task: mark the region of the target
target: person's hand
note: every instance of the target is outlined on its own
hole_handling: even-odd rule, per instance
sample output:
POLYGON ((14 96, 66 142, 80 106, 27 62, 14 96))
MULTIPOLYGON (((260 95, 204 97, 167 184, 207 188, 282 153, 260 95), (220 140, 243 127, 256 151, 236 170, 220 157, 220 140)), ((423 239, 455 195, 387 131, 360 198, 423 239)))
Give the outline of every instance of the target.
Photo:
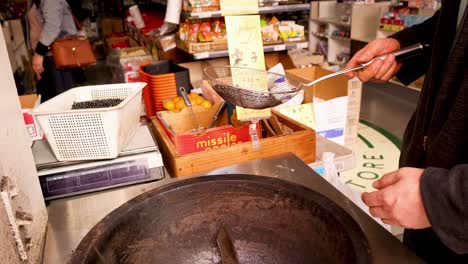
POLYGON ((366 192, 362 194, 362 199, 369 207, 371 215, 381 219, 385 224, 398 225, 406 228, 417 229, 427 228, 431 226, 422 202, 420 191, 420 178, 425 170, 417 168, 404 167, 396 171, 386 174, 380 179, 373 183, 373 187, 379 190, 369 193, 366 192))
POLYGON ((38 80, 41 80, 41 74, 42 74, 44 70, 43 65, 44 58, 43 56, 38 54, 39 53, 35 53, 32 59, 32 66, 33 70, 35 73, 38 80))
MULTIPOLYGON (((366 82, 372 79, 380 81, 387 81, 397 73, 401 66, 401 64, 396 62, 394 55, 389 55, 383 60, 376 60, 366 68, 360 71, 347 73, 348 77, 353 78, 356 74, 361 81, 366 82)), ((346 69, 352 68, 364 63, 368 62, 374 58, 400 49, 400 43, 396 39, 388 38, 383 39, 377 39, 371 42, 353 56, 346 66, 346 69)))

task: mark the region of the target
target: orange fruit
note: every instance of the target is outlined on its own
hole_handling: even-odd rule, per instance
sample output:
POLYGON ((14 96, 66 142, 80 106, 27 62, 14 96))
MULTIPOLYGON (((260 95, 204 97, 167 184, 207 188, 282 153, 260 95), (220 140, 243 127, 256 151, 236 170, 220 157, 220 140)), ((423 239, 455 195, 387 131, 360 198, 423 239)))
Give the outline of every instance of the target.
POLYGON ((188 97, 191 99, 195 99, 193 98, 201 97, 196 93, 192 93, 188 94, 188 97))
POLYGON ((201 104, 203 107, 207 108, 207 109, 212 107, 212 103, 206 100, 203 100, 201 104))
POLYGON ((183 101, 183 98, 181 97, 176 97, 172 99, 174 102, 174 103, 178 103, 179 101, 183 101))
POLYGON ((195 97, 195 101, 194 104, 197 105, 202 105, 202 104, 205 100, 201 97, 197 97, 196 99, 195 97))
POLYGON ((172 110, 170 111, 174 110, 175 106, 175 103, 173 101, 169 100, 167 102, 166 100, 163 104, 163 107, 168 110, 172 110))
POLYGON ((181 101, 178 101, 175 106, 175 108, 180 110, 186 107, 185 103, 182 99, 181 101))

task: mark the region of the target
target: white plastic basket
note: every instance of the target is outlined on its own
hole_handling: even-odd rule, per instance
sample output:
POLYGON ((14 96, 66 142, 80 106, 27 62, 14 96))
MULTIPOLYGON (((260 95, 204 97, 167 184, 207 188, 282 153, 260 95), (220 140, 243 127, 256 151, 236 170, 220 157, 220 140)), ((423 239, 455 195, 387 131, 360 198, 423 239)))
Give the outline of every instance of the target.
POLYGON ((71 89, 49 100, 35 108, 33 112, 45 134, 48 141, 58 161, 66 161, 87 160, 116 158, 126 145, 132 139, 139 124, 141 109, 142 90, 147 83, 126 83, 117 84, 90 86, 85 86, 71 89), (107 108, 83 109, 71 110, 73 103, 99 99, 110 99, 113 98, 124 99, 119 105, 107 108))

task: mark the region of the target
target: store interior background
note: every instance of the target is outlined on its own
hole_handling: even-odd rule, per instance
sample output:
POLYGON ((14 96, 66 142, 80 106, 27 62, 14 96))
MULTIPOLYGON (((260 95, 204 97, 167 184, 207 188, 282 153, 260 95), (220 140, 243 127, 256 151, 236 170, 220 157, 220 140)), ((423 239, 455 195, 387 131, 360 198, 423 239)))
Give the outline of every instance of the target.
MULTIPOLYGON (((334 1, 319 1, 295 0, 293 1, 281 1, 281 4, 303 5, 307 4, 307 8, 289 13, 291 17, 298 18, 305 27, 305 39, 307 49, 315 53, 323 55, 324 64, 322 66, 328 69, 337 70, 345 65, 351 56, 368 42, 376 38, 386 37, 403 28, 400 24, 388 26, 392 21, 386 18, 386 12, 400 8, 405 8, 413 15, 428 17, 438 8, 438 1, 375 1, 376 3, 365 3, 374 1, 334 1), (337 37, 332 34, 335 30, 344 33, 337 37)), ((82 0, 82 7, 89 10, 90 19, 85 23, 99 62, 85 69, 86 85, 106 84, 116 82, 115 69, 109 66, 109 56, 113 52, 109 40, 114 33, 117 39, 126 33, 131 45, 149 46, 151 56, 160 60, 170 60, 195 68, 199 65, 216 64, 228 64, 227 53, 206 51, 191 55, 178 47, 167 49, 172 43, 161 42, 156 35, 148 34, 152 43, 147 43, 143 39, 136 40, 126 25, 127 8, 137 4, 142 12, 156 16, 155 20, 161 22, 164 18, 167 3, 163 0, 144 0, 140 1, 116 0, 82 0)), ((360 119, 381 128, 401 141, 406 126, 416 106, 423 80, 406 87, 395 80, 387 83, 368 82, 363 85, 360 114, 360 119)), ((35 93, 35 81, 31 66, 31 53, 28 46, 25 14, 29 3, 23 0, 1 0, 0 5, 0 19, 17 88, 20 95, 35 93)), ((287 54, 290 45, 278 44, 271 51, 287 54)), ((396 236, 401 236, 401 230, 392 230, 396 236)), ((183 16, 197 15, 186 11, 183 16)), ((197 76, 201 79, 199 75, 191 72, 191 76, 197 76)), ((192 82, 200 81, 192 78, 192 82)))
MULTIPOLYGON (((341 52, 333 50, 335 46, 342 46, 347 54, 339 64, 328 63, 332 65, 342 66, 355 52, 369 41, 376 38, 388 36, 397 30, 392 28, 383 30, 381 23, 386 11, 403 6, 408 7, 411 13, 426 16, 434 12, 437 7, 437 1, 397 1, 367 4, 362 1, 345 1, 341 4, 334 1, 312 1, 310 15, 309 10, 288 13, 293 17, 310 16, 308 23, 301 21, 306 27, 306 37, 311 51, 325 53, 325 62, 334 62, 331 56, 335 56, 341 52), (326 31, 337 29, 350 33, 341 40, 328 36, 328 40, 319 34, 324 27, 326 31), (337 23, 323 23, 319 20, 338 20, 344 16, 349 16, 351 21, 350 25, 341 25, 337 23), (366 16, 379 16, 373 19, 376 23, 370 24, 358 20, 366 16), (319 43, 324 41, 328 43, 328 52, 319 43), (362 6, 362 10, 352 6, 353 2, 362 6), (327 52, 331 53, 327 61, 327 52)), ((97 65, 85 69, 87 79, 86 84, 103 84, 112 82, 112 70, 107 65, 106 57, 110 52, 106 46, 109 34, 117 34, 127 31, 122 24, 126 16, 126 11, 131 5, 138 4, 141 11, 157 15, 157 20, 163 19, 166 11, 166 2, 159 0, 148 1, 108 0, 104 1, 88 0, 81 0, 82 7, 89 12, 89 18, 85 23, 88 32, 96 50, 96 54, 99 60, 97 65)), ((361 108, 361 119, 365 120, 386 130, 400 139, 417 101, 422 81, 417 84, 413 84, 409 87, 393 83, 380 83, 369 82, 363 85, 361 108)), ((1 7, 0 19, 5 36, 19 95, 35 93, 35 82, 30 64, 31 58, 28 46, 26 21, 25 16, 29 4, 23 0, 5 0, 0 3, 1 7)), ((158 50, 158 59, 169 59, 179 63, 184 63, 197 61, 201 63, 207 59, 198 60, 193 55, 176 48, 165 52, 158 50)), ((277 1, 283 4, 302 4, 310 1, 277 1)), ((188 16, 183 12, 182 17, 188 16)))

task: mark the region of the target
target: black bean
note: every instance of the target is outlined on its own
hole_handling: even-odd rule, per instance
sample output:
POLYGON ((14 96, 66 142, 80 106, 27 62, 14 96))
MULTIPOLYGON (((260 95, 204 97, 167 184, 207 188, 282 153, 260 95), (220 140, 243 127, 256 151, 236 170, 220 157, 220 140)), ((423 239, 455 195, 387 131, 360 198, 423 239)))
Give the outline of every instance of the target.
POLYGON ((110 99, 94 100, 90 101, 74 102, 72 106, 72 110, 81 109, 100 108, 104 108, 113 107, 119 105, 123 100, 124 99, 113 98, 115 99, 110 99))

